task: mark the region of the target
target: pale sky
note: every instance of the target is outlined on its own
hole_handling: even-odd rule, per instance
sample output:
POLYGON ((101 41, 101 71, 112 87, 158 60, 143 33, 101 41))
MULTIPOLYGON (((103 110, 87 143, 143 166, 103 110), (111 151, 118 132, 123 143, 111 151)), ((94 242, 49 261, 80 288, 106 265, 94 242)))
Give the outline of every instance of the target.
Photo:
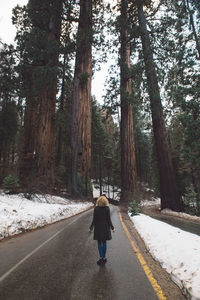
MULTIPOLYGON (((27 4, 29 0, 0 0, 0 40, 5 43, 10 44, 14 42, 14 39, 16 32, 15 26, 12 23, 11 16, 12 18, 12 9, 18 4, 22 6, 27 4)), ((106 78, 108 65, 103 65, 101 71, 95 73, 95 75, 92 82, 92 94, 96 96, 98 102, 102 104, 103 104, 102 95, 103 97, 104 91, 104 83, 106 78)))
POLYGON ((12 18, 12 10, 17 4, 22 5, 26 5, 28 2, 28 0, 0 0, 0 37, 1 41, 6 43, 8 44, 13 43, 14 38, 16 31, 15 26, 12 25, 11 16, 12 18))

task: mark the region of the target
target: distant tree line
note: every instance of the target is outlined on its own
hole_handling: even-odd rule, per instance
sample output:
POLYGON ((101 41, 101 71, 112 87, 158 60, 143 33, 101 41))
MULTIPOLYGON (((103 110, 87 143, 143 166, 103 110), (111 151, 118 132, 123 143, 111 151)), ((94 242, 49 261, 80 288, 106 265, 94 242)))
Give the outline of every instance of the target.
POLYGON ((1 43, 0 58, 0 184, 10 181, 16 183, 17 190, 29 192, 60 192, 64 190, 72 197, 92 197, 92 180, 99 184, 101 194, 105 185, 121 189, 120 202, 126 206, 136 197, 139 187, 148 184, 161 198, 161 209, 170 208, 177 211, 183 210, 200 214, 200 71, 199 67, 200 53, 200 9, 199 2, 195 0, 162 0, 158 2, 149 0, 122 0, 115 4, 106 4, 101 0, 72 0, 68 1, 38 0, 29 0, 27 6, 13 8, 13 23, 17 29, 14 46, 1 43), (107 92, 104 98, 104 105, 99 105, 91 94, 92 75, 107 58, 107 53, 113 54, 117 63, 111 67, 107 82, 107 92), (109 41, 105 36, 109 31, 109 41))

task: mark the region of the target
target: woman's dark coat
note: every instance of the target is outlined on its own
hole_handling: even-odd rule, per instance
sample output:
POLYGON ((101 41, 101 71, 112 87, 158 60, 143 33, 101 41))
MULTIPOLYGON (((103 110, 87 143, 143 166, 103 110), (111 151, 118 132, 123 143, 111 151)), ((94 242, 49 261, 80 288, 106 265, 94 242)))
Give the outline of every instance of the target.
POLYGON ((94 240, 105 241, 107 240, 111 240, 111 228, 113 231, 114 227, 111 221, 110 214, 110 210, 108 206, 96 206, 94 209, 93 220, 91 226, 90 225, 90 230, 92 230, 94 226, 94 240))

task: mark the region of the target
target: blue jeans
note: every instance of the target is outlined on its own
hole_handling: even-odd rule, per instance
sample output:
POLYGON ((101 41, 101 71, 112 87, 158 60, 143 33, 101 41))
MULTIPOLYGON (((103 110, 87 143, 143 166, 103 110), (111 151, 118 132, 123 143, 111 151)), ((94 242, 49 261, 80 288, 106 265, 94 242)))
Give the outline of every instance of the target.
POLYGON ((98 247, 100 258, 105 258, 107 247, 106 241, 103 242, 99 241, 98 242, 98 247))

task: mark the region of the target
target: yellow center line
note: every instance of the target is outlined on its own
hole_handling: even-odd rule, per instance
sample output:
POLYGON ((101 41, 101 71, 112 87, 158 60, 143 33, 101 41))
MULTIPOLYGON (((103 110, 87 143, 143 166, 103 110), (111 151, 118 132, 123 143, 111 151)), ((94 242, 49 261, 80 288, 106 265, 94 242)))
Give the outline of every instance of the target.
POLYGON ((133 250, 137 256, 140 263, 147 277, 156 293, 158 297, 158 299, 162 300, 166 300, 167 299, 165 295, 157 281, 153 276, 153 275, 146 262, 139 250, 132 239, 132 238, 123 220, 122 219, 121 213, 119 211, 120 220, 122 224, 124 230, 131 244, 133 250))

